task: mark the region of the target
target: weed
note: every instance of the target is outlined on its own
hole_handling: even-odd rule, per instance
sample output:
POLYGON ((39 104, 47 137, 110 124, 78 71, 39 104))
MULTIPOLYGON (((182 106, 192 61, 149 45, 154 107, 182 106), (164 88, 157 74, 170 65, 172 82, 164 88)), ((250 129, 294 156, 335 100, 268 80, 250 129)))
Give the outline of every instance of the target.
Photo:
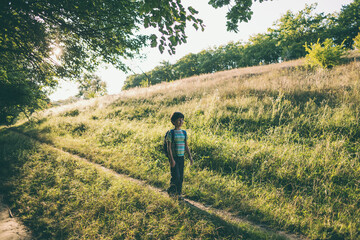
POLYGON ((116 146, 119 144, 123 143, 125 140, 127 138, 133 134, 134 133, 130 130, 127 130, 121 129, 111 126, 103 129, 97 138, 100 144, 104 146, 116 146))
POLYGON ((64 117, 75 117, 79 115, 80 113, 81 112, 77 109, 72 110, 68 111, 63 114, 64 117))

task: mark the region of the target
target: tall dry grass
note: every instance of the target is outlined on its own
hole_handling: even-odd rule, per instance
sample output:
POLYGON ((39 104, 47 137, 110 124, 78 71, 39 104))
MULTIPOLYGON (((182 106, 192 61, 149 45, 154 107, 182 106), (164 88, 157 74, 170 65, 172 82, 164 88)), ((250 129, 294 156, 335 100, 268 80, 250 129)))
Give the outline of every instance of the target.
POLYGON ((352 62, 327 70, 312 71, 302 67, 300 60, 286 63, 241 69, 193 77, 169 83, 163 83, 152 87, 135 89, 124 92, 105 105, 99 99, 84 107, 72 105, 62 112, 45 115, 37 121, 19 126, 20 130, 117 171, 125 173, 166 189, 169 179, 168 162, 161 150, 164 132, 172 126, 169 120, 172 111, 182 111, 185 115, 185 125, 190 137, 189 141, 195 160, 194 167, 186 166, 184 193, 190 198, 245 216, 255 221, 266 223, 274 227, 305 235, 313 239, 357 239, 360 235, 359 182, 360 176, 359 149, 360 128, 359 123, 359 62, 352 62))

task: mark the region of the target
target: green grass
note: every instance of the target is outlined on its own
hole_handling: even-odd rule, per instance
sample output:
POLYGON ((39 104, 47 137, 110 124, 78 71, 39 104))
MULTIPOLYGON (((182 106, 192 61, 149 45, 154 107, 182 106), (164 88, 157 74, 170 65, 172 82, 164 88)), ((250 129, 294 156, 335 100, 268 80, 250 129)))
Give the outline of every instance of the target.
POLYGON ((186 164, 184 192, 189 198, 227 210, 261 223, 265 223, 274 228, 303 234, 312 239, 358 239, 360 235, 360 198, 359 183, 360 175, 359 150, 360 127, 359 111, 360 100, 359 63, 352 63, 316 72, 297 67, 295 63, 284 64, 235 70, 185 79, 171 84, 163 84, 146 89, 136 89, 125 92, 115 101, 104 105, 100 100, 82 107, 74 105, 66 111, 44 115, 34 122, 29 122, 17 127, 20 131, 115 170, 146 181, 165 190, 169 181, 169 167, 165 155, 161 152, 163 136, 171 126, 169 119, 172 112, 181 110, 185 115, 185 129, 187 129, 195 163, 192 167, 186 164))
POLYGON ((33 231, 35 239, 282 239, 278 236, 259 230, 246 224, 231 225, 212 215, 200 211, 130 181, 99 170, 90 164, 82 162, 73 157, 53 149, 48 146, 34 142, 23 136, 7 131, 1 131, 0 143, 1 169, 1 189, 6 195, 12 205, 14 212, 33 231))

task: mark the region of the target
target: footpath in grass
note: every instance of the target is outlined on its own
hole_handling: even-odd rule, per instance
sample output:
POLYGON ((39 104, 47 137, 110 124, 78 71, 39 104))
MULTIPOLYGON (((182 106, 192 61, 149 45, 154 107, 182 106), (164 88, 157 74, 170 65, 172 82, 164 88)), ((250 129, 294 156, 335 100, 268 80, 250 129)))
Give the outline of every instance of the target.
POLYGON ((205 214, 160 194, 127 180, 116 177, 112 174, 101 171, 90 164, 78 161, 73 157, 55 150, 50 147, 6 131, 1 131, 0 135, 1 177, 1 190, 5 193, 14 212, 33 232, 35 238, 40 239, 283 239, 281 237, 246 226, 229 224, 209 214, 205 214))
POLYGON ((4 196, 0 195, 0 239, 5 240, 29 240, 33 239, 30 231, 20 222, 15 218, 9 208, 4 204, 3 197, 4 196))

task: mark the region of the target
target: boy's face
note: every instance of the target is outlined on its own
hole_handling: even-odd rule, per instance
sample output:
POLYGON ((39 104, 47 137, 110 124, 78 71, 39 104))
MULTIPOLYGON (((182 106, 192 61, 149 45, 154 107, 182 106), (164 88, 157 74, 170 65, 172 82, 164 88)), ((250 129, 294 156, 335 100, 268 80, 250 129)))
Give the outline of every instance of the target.
POLYGON ((176 128, 181 128, 181 126, 182 126, 184 122, 184 118, 180 118, 176 119, 173 123, 173 124, 175 127, 176 128))

